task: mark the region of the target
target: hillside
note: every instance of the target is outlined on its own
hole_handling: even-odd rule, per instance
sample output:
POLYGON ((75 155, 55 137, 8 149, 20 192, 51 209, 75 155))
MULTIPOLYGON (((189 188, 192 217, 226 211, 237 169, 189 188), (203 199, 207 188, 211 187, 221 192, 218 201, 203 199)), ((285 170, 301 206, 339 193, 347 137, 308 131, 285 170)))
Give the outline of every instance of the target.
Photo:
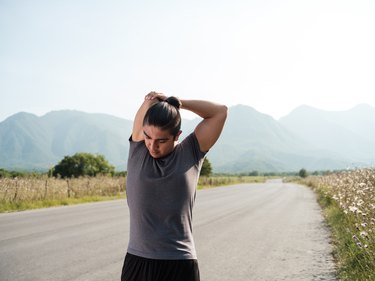
POLYGON ((242 171, 295 171, 303 167, 310 170, 340 168, 344 166, 343 160, 339 157, 329 152, 320 150, 320 148, 306 141, 288 130, 277 121, 270 116, 259 112, 248 106, 238 105, 230 108, 227 122, 222 135, 214 149, 210 157, 218 170, 231 172, 242 171))
POLYGON ((348 159, 355 165, 364 162, 369 162, 374 160, 375 152, 375 108, 368 105, 363 104, 346 111, 326 111, 317 109, 307 106, 301 106, 297 108, 288 115, 280 119, 279 122, 290 131, 307 142, 312 143, 322 149, 330 151, 348 159))
MULTIPOLYGON (((215 172, 228 172, 233 173, 257 171, 267 172, 276 171, 297 171, 303 167, 309 170, 341 169, 356 165, 365 166, 372 165, 375 160, 375 109, 367 105, 361 105, 347 111, 337 112, 328 112, 305 106, 298 107, 288 115, 277 121, 270 116, 259 112, 250 106, 238 105, 230 108, 228 118, 222 136, 207 155, 215 172)), ((56 164, 65 156, 79 152, 102 153, 118 170, 125 170, 128 150, 128 138, 131 132, 132 121, 104 114, 92 114, 76 111, 63 110, 51 112, 41 117, 25 112, 17 113, 0 123, 0 168, 33 170, 38 169, 46 170, 56 164)), ((191 132, 200 119, 183 120, 183 137, 191 132)))
POLYGON ((111 163, 121 170, 125 169, 128 146, 128 139, 132 122, 112 116, 103 114, 91 114, 75 111, 55 111, 40 117, 27 113, 19 113, 12 116, 0 123, 0 167, 10 169, 47 169, 58 163, 64 156, 73 154, 77 152, 86 152, 103 154, 111 163))

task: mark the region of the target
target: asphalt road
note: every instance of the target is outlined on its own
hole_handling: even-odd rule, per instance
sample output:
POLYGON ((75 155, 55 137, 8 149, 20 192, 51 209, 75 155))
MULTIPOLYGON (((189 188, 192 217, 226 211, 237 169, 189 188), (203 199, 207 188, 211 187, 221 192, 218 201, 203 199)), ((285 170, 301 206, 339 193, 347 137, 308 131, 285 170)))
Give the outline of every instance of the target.
MULTIPOLYGON (((198 191, 194 213, 194 233, 202 281, 283 280, 335 280, 328 230, 324 225, 320 209, 311 190, 301 186, 274 181, 263 184, 240 185, 216 188, 198 191)), ((119 281, 128 238, 128 212, 125 200, 113 201, 36 210, 5 214, 0 214, 0 281, 38 280, 58 281, 62 280, 81 281, 119 281)))

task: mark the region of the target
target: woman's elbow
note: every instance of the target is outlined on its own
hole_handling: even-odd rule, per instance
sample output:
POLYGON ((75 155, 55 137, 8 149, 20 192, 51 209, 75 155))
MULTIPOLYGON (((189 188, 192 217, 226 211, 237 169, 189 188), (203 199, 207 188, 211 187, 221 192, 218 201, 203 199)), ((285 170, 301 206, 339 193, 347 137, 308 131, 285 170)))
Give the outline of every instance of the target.
POLYGON ((220 111, 223 116, 224 119, 226 119, 228 114, 228 107, 225 105, 221 105, 220 111))

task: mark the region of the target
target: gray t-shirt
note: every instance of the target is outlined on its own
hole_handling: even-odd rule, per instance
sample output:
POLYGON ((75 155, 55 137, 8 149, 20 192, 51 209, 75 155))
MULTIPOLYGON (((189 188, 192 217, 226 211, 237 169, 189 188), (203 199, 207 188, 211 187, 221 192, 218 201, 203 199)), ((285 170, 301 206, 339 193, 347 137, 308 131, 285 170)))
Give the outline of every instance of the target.
POLYGON ((197 259, 192 232, 192 214, 196 193, 196 187, 205 153, 200 151, 198 142, 194 133, 192 133, 176 146, 172 153, 162 158, 155 159, 149 154, 144 141, 136 142, 130 141, 130 146, 127 171, 126 195, 130 213, 130 235, 128 247, 128 253, 139 256, 154 259, 197 259))

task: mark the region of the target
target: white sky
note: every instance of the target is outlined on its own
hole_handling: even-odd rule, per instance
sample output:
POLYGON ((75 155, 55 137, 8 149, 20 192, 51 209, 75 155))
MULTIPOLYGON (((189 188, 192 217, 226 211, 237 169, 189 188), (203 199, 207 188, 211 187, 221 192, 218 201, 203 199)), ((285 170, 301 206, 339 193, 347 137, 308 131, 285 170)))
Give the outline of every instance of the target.
POLYGON ((145 94, 152 90, 188 99, 206 99, 224 103, 229 106, 240 104, 248 105, 277 119, 302 104, 329 110, 346 110, 360 103, 375 104, 375 2, 359 0, 274 1, 270 0, 191 0, 187 1, 173 0, 112 0, 108 1, 82 0, 53 1, 48 0, 0 0, 0 121, 20 111, 42 115, 52 110, 70 109, 110 114, 132 120, 145 94))

